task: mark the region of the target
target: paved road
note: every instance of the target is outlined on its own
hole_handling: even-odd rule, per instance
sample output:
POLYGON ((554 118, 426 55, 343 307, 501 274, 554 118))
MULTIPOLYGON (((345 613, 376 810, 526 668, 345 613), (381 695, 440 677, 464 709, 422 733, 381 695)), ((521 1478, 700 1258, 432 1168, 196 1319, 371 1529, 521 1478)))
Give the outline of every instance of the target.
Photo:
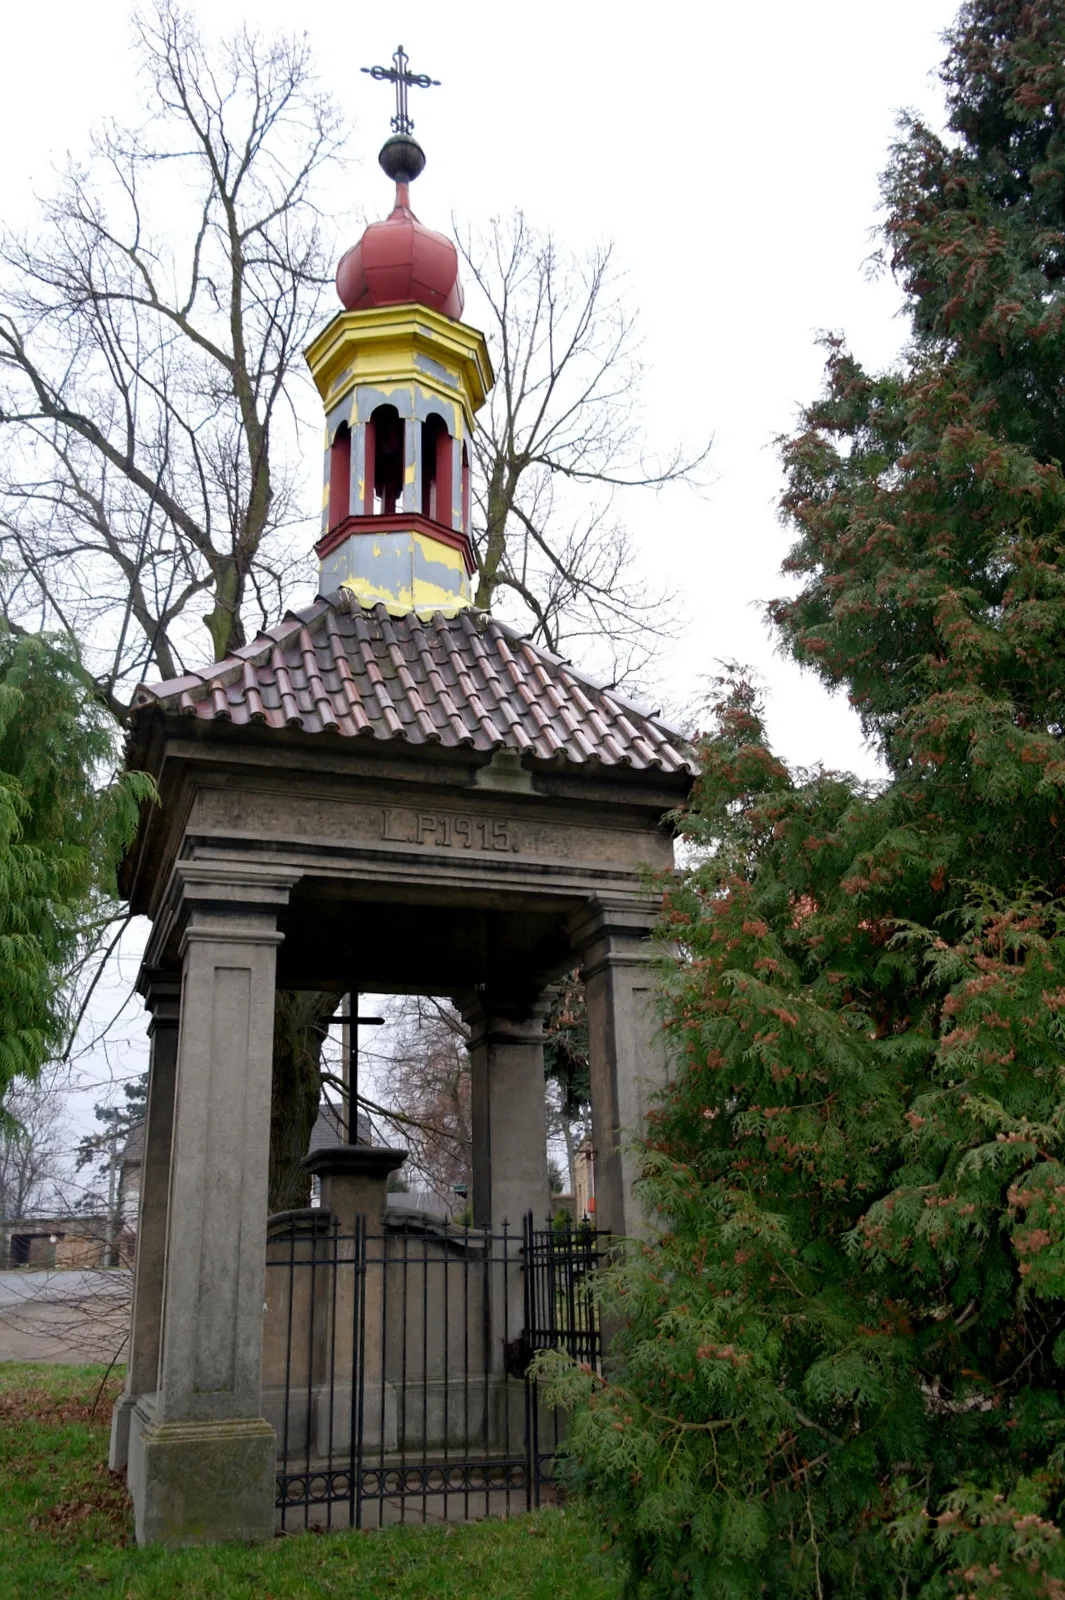
POLYGON ((91 1270, 81 1269, 61 1271, 50 1269, 24 1269, 0 1271, 0 1314, 12 1306, 24 1304, 29 1299, 50 1300, 119 1295, 127 1299, 131 1292, 132 1272, 128 1269, 91 1270))
POLYGON ((128 1269, 97 1270, 79 1269, 66 1271, 25 1269, 0 1272, 0 1360, 63 1362, 110 1361, 121 1356, 127 1334, 133 1275, 128 1269))

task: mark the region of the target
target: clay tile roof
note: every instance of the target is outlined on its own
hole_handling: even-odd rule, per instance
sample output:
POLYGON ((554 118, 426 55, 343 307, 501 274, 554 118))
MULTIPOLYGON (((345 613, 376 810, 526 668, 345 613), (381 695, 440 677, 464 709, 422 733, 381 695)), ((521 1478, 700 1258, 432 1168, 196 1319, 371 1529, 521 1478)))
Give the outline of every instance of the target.
POLYGON ((484 754, 503 748, 553 763, 596 764, 680 774, 692 771, 681 736, 656 717, 485 614, 467 608, 448 618, 442 613, 393 616, 380 604, 365 607, 347 591, 342 590, 285 619, 223 660, 172 681, 139 686, 133 701, 134 714, 149 707, 202 721, 299 729, 307 733, 469 747, 484 754))

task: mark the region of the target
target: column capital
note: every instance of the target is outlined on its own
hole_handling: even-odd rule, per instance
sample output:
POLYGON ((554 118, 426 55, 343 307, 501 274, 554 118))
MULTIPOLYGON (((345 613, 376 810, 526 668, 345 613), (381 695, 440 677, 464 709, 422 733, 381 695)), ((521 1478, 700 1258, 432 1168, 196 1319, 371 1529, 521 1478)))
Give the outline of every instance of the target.
POLYGON ((551 1003, 552 993, 549 988, 531 999, 527 996, 516 997, 487 992, 476 992, 455 997, 455 1004, 471 1032, 470 1047, 484 1043, 543 1044, 544 1024, 551 1003))
POLYGON ((195 938, 227 938, 229 928, 242 928, 238 938, 255 942, 255 930, 272 935, 276 913, 288 903, 290 892, 303 875, 299 869, 231 859, 183 860, 175 862, 144 957, 144 969, 163 968, 175 958, 182 959, 190 933, 195 926, 195 938))
POLYGON ((190 944, 218 944, 245 947, 254 946, 279 946, 283 941, 284 935, 268 924, 275 920, 266 910, 251 918, 246 915, 229 919, 218 917, 208 918, 194 913, 186 925, 179 944, 179 952, 183 958, 190 944))
POLYGON ((188 860, 175 863, 167 894, 174 892, 186 906, 271 910, 287 905, 291 890, 303 875, 299 869, 228 860, 188 860))
POLYGON ((142 965, 135 985, 151 1015, 148 1027, 149 1036, 154 1035, 156 1028, 163 1026, 177 1026, 179 1021, 181 988, 181 970, 142 965))
POLYGON ((627 966, 646 967, 654 962, 658 953, 650 940, 659 915, 660 896, 642 895, 593 900, 570 920, 570 932, 574 947, 580 952, 582 973, 586 981, 608 966, 627 966))

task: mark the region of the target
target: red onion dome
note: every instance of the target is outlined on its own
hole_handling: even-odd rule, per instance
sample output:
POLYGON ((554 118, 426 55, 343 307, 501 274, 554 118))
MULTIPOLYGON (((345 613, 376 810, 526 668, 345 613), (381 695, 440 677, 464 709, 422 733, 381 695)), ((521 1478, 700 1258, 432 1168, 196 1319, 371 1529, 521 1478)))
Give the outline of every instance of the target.
POLYGON ((408 184, 402 181, 397 182, 395 209, 387 219, 369 225, 359 242, 341 258, 336 275, 336 289, 346 310, 413 302, 422 304, 458 321, 462 316, 464 297, 458 274, 458 254, 453 241, 421 224, 410 209, 408 184))

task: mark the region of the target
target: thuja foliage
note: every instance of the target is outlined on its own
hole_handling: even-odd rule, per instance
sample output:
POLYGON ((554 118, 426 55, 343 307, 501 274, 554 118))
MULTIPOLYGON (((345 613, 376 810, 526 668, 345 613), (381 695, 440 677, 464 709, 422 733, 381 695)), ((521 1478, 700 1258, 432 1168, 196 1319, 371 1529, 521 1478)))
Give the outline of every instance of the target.
POLYGON ((95 922, 108 914, 117 860, 136 827, 139 802, 151 798, 152 785, 139 773, 113 780, 114 726, 76 660, 47 638, 17 637, 0 629, 0 1116, 5 1089, 15 1077, 31 1077, 63 1044, 66 1024, 65 981, 95 922))
POLYGON ((588 1024, 584 985, 578 972, 566 974, 556 985, 544 1026, 545 1039, 544 1052, 545 1076, 559 1086, 561 1114, 571 1123, 586 1115, 590 1106, 590 1094, 588 1024))
POLYGON ((833 772, 789 772, 767 745, 757 694, 737 680, 722 695, 684 825, 699 859, 667 893, 662 930, 681 950, 665 971, 663 1013, 679 1071, 648 1125, 644 1189, 663 1234, 631 1254, 608 1285, 608 1309, 624 1321, 606 1379, 558 1363, 556 1390, 572 1404, 576 1474, 628 1558, 631 1596, 911 1596, 929 1600, 1065 1597, 1065 585, 1065 13, 1059 5, 976 0, 961 11, 945 66, 950 136, 906 123, 886 177, 886 247, 912 308, 912 341, 898 370, 872 377, 833 340, 825 390, 784 448, 796 594, 771 609, 782 645, 853 699, 890 775, 875 789, 833 772))

